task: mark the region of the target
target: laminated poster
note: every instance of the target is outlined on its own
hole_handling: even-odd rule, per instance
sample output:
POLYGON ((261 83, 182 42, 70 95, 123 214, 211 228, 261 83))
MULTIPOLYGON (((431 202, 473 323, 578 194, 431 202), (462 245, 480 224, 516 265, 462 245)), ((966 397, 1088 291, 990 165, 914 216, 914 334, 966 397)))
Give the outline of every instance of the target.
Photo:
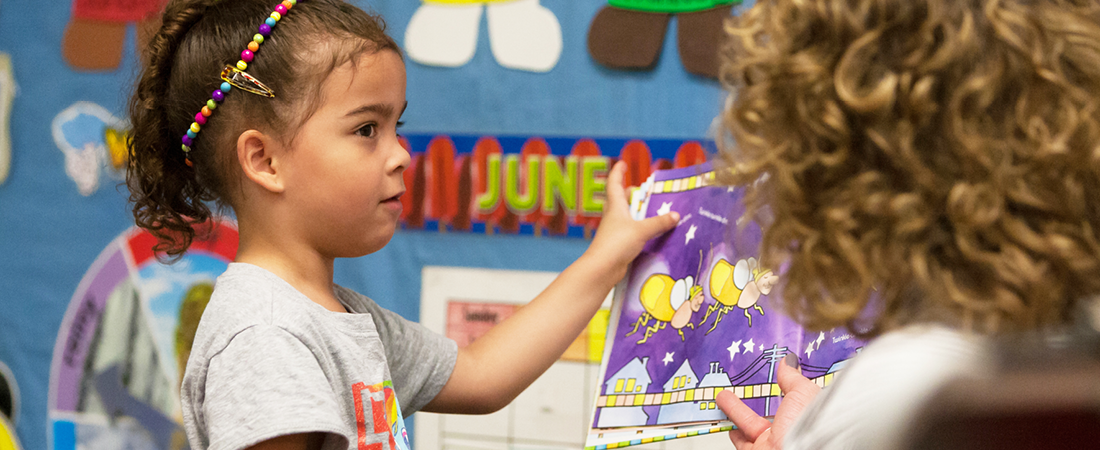
POLYGON ((734 427, 714 402, 717 392, 732 390, 761 416, 773 416, 782 398, 776 379, 776 370, 786 355, 793 353, 799 357, 803 374, 823 387, 864 344, 843 330, 808 333, 773 306, 782 272, 758 263, 761 229, 756 223, 735 223, 744 215, 743 188, 714 185, 714 173, 708 163, 697 166, 656 172, 632 194, 631 212, 638 219, 676 210, 682 218, 677 227, 660 238, 650 241, 633 263, 624 282, 616 287, 596 400, 585 450, 603 450, 725 431, 734 427))

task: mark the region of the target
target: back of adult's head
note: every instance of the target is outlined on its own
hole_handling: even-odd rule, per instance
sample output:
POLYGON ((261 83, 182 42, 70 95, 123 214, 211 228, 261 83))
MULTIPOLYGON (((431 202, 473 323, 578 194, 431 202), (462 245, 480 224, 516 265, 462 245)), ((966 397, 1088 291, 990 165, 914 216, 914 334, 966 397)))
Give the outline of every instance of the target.
POLYGON ((813 329, 846 326, 874 334, 915 321, 937 321, 980 332, 999 332, 1047 327, 1067 322, 1077 300, 1100 292, 1100 10, 1095 0, 763 0, 726 28, 730 37, 721 78, 731 92, 724 115, 723 160, 731 170, 729 182, 753 184, 748 197, 751 211, 768 216, 762 253, 766 263, 784 267, 783 304, 794 317, 813 329))
POLYGON ((220 74, 227 65, 235 65, 264 22, 280 3, 276 0, 173 0, 167 4, 159 31, 151 38, 144 54, 142 71, 129 107, 133 131, 129 144, 130 163, 127 176, 136 223, 159 237, 157 249, 172 257, 183 254, 196 234, 195 225, 211 218, 211 203, 232 206, 240 193, 240 171, 235 152, 236 138, 245 130, 258 129, 289 142, 300 125, 310 116, 319 103, 320 86, 332 69, 365 53, 384 49, 399 51, 394 41, 385 34, 383 21, 341 0, 303 0, 294 3, 267 36, 247 67, 247 72, 276 92, 273 99, 238 90, 226 94, 190 146, 188 165, 180 139, 221 83, 220 74))

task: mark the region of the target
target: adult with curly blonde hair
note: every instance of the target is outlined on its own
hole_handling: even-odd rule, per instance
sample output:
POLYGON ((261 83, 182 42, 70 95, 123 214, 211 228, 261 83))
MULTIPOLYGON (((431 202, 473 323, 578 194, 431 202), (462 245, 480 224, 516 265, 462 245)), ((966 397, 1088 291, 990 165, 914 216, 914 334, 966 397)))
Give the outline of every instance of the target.
POLYGON ((866 336, 878 336, 822 396, 788 367, 779 373, 796 400, 770 423, 750 413, 730 394, 718 399, 740 428, 730 434, 737 448, 890 448, 898 446, 911 409, 946 378, 984 370, 984 337, 1013 332, 1053 329, 1070 321, 1078 303, 1100 292, 1100 152, 1100 6, 1096 0, 762 0, 729 26, 722 79, 731 92, 722 120, 728 142, 720 156, 730 170, 729 183, 754 183, 747 197, 751 214, 767 221, 761 257, 772 267, 785 267, 783 305, 791 316, 813 330, 843 326, 866 336))

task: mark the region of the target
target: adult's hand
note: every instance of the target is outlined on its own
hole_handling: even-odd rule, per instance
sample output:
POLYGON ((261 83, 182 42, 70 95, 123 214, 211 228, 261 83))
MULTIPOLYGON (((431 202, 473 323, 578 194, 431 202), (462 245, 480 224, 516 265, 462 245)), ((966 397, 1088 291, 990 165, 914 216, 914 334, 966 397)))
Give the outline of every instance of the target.
POLYGON ((724 390, 718 394, 715 402, 737 427, 729 432, 730 439, 737 450, 745 450, 780 449, 787 431, 805 408, 818 394, 821 388, 802 375, 797 368, 797 356, 789 353, 783 364, 779 365, 777 377, 780 389, 785 395, 778 408, 773 423, 760 416, 750 408, 730 390, 724 390))

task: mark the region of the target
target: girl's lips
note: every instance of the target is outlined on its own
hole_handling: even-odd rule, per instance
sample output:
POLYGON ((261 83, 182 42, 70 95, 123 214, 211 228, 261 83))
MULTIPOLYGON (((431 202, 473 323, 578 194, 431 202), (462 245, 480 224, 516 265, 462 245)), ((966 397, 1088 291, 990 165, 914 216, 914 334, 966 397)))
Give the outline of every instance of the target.
POLYGON ((398 211, 402 209, 402 204, 400 198, 403 193, 401 193, 386 199, 382 201, 383 204, 391 208, 398 210, 398 211))

